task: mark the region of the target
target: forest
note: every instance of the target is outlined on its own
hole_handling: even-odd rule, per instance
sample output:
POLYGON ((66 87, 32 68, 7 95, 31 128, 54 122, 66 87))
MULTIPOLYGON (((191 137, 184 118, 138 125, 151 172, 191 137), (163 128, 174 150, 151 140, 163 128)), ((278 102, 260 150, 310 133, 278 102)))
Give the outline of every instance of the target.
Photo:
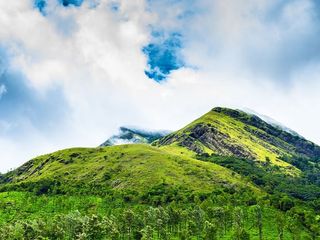
POLYGON ((232 188, 228 188, 210 193, 196 193, 174 189, 165 183, 161 183, 146 194, 138 195, 134 192, 127 191, 96 195, 43 194, 39 192, 4 192, 0 194, 0 239, 123 239, 233 239, 237 240, 256 239, 260 240, 267 239, 291 240, 319 239, 320 233, 320 216, 313 206, 312 201, 307 204, 300 200, 284 194, 276 194, 260 196, 245 188, 236 190, 232 188))

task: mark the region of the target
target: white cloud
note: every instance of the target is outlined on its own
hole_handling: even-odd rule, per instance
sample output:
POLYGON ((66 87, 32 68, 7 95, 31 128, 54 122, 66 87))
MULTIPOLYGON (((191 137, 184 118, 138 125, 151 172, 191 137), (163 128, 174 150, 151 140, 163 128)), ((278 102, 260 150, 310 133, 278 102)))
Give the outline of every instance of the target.
POLYGON ((294 1, 282 9, 274 23, 261 18, 267 15, 278 1, 199 1, 197 8, 199 12, 188 18, 175 22, 175 16, 182 14, 180 9, 189 8, 181 3, 167 12, 164 6, 158 6, 158 12, 169 16, 158 15, 147 10, 146 2, 141 0, 129 1, 119 1, 120 9, 117 13, 108 10, 111 1, 104 0, 94 10, 85 4, 78 8, 65 8, 50 0, 47 17, 43 17, 37 10, 33 9, 31 1, 0 1, 0 42, 5 43, 11 59, 10 68, 23 73, 32 89, 45 96, 48 90, 56 86, 62 87, 70 111, 63 121, 63 125, 56 125, 45 131, 41 131, 30 122, 22 127, 26 130, 19 137, 1 133, 0 140, 1 170, 17 166, 32 156, 61 148, 75 146, 95 146, 101 143, 121 125, 136 125, 150 129, 177 129, 217 105, 236 107, 248 107, 280 121, 309 138, 320 143, 319 132, 315 131, 320 115, 318 90, 320 73, 316 64, 297 65, 296 69, 290 68, 289 81, 280 84, 274 80, 269 72, 277 72, 278 58, 287 61, 281 54, 291 56, 284 51, 282 46, 291 41, 301 43, 300 38, 304 39, 313 34, 312 1, 294 1), (173 72, 167 81, 161 84, 153 82, 144 75, 147 60, 140 50, 150 41, 149 25, 151 24, 183 31, 185 42, 184 55, 188 64, 199 67, 197 69, 183 68, 173 72), (64 27, 66 19, 73 22, 64 27), (301 21, 296 20, 298 14, 301 21))

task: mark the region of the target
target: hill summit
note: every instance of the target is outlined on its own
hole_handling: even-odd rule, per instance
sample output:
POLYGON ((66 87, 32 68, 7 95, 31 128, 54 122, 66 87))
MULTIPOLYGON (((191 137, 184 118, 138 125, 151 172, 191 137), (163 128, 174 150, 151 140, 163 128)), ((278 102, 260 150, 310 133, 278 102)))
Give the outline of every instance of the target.
POLYGON ((285 157, 298 156, 313 159, 320 159, 320 147, 313 143, 295 134, 290 133, 282 128, 268 123, 257 116, 239 110, 217 107, 212 110, 183 128, 164 137, 155 142, 154 145, 159 146, 178 146, 183 147, 197 154, 216 154, 226 156, 233 156, 241 158, 250 159, 262 162, 269 161, 277 166, 293 170, 293 166, 282 160, 285 157))

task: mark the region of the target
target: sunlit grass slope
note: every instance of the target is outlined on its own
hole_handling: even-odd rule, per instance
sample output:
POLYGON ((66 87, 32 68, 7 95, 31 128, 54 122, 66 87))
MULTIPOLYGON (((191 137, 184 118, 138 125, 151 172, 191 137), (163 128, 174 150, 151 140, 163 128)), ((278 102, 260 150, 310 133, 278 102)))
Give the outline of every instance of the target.
MULTIPOLYGON (((51 189, 53 185, 66 185, 66 190, 70 185, 80 189, 99 186, 99 191, 102 189, 120 190, 124 189, 145 192, 157 185, 163 184, 192 191, 212 192, 215 188, 224 187, 244 187, 248 184, 241 177, 229 170, 213 163, 200 161, 187 156, 181 155, 147 145, 122 145, 100 148, 81 148, 67 149, 33 159, 14 171, 6 175, 4 181, 8 183, 6 186, 25 186, 39 182, 44 183, 47 181, 51 189)), ((47 188, 42 190, 46 192, 47 188)))
POLYGON ((190 151, 194 153, 193 155, 200 154, 215 154, 227 156, 234 156, 248 159, 252 159, 262 163, 268 161, 284 170, 284 171, 295 175, 300 171, 287 162, 282 160, 284 156, 289 157, 296 155, 312 158, 319 157, 319 147, 312 143, 298 136, 295 136, 287 132, 269 124, 257 117, 238 110, 234 110, 222 108, 215 108, 183 128, 153 143, 161 148, 168 149, 177 147, 189 149, 189 156, 191 156, 190 151))

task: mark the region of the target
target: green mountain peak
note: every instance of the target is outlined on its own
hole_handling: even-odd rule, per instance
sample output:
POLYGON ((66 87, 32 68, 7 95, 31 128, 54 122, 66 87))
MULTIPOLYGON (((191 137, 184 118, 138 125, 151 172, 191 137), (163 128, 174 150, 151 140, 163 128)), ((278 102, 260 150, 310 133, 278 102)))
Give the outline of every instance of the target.
POLYGON ((298 170, 290 164, 282 160, 285 157, 300 156, 315 159, 320 158, 320 147, 309 141, 299 136, 290 133, 268 123, 257 116, 240 110, 235 110, 226 108, 216 107, 204 115, 183 128, 158 140, 153 144, 161 147, 168 146, 176 146, 186 148, 196 154, 215 154, 225 156, 231 156, 254 160, 262 163, 268 161, 277 166, 292 174, 298 173, 298 170))

